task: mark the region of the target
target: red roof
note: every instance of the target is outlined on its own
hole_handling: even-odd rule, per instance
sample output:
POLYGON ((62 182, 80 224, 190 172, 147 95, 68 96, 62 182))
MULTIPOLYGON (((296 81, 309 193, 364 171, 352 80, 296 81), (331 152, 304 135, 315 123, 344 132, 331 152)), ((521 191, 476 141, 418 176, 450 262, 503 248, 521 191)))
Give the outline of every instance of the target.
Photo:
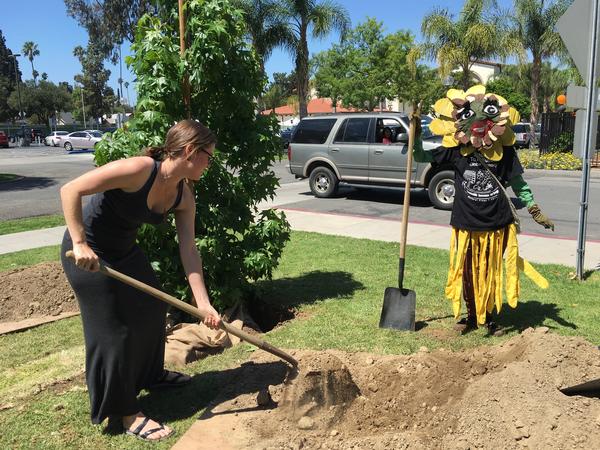
MULTIPOLYGON (((332 100, 329 98, 314 98, 309 101, 307 105, 308 115, 328 113, 333 113, 332 100)), ((267 115, 273 112, 277 115, 284 116, 293 116, 297 114, 291 106, 286 105, 276 108, 262 111, 262 114, 267 115)), ((350 109, 342 107, 340 101, 335 112, 353 112, 358 111, 355 109, 350 109)))

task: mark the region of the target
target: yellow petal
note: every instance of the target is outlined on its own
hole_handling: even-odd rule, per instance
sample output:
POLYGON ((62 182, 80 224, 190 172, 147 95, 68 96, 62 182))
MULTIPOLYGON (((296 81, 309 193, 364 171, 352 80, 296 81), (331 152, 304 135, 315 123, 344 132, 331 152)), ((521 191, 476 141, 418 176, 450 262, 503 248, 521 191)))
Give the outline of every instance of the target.
POLYGON ((432 120, 429 126, 430 131, 434 134, 444 136, 442 135, 452 134, 456 132, 454 121, 450 120, 446 120, 438 118, 432 120))
POLYGON ((508 126, 507 126, 504 133, 500 136, 500 139, 495 142, 500 142, 504 146, 512 146, 516 142, 516 138, 514 133, 512 129, 508 126))
POLYGON ((503 146, 499 141, 495 141, 491 147, 486 149, 482 149, 481 152, 487 159, 493 161, 498 161, 502 159, 503 153, 503 146))
POLYGON ((509 109, 509 118, 512 124, 515 124, 519 122, 520 120, 520 115, 518 111, 515 108, 511 107, 509 109))
POLYGON ((453 89, 449 89, 447 92, 446 97, 451 100, 456 99, 464 99, 465 97, 465 93, 463 90, 453 89))
POLYGON ((472 95, 485 94, 486 90, 485 86, 481 85, 475 85, 468 89, 465 94, 465 98, 468 95, 472 95))
POLYGON ((500 106, 502 106, 508 103, 506 99, 499 95, 495 93, 490 93, 487 95, 494 95, 497 99, 500 106))
POLYGON ((448 148, 455 147, 459 145, 459 141, 455 138, 453 134, 448 134, 443 137, 442 144, 442 146, 448 148))
POLYGON ((443 98, 438 100, 437 100, 434 105, 434 109, 437 114, 443 116, 447 117, 451 117, 452 116, 452 112, 454 107, 451 101, 447 98, 443 98))

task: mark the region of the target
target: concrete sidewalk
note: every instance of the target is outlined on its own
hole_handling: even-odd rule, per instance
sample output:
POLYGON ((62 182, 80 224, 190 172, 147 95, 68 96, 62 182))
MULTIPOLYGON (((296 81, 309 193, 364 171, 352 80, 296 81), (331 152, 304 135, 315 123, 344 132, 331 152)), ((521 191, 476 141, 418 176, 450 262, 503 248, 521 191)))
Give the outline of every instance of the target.
MULTIPOLYGON (((393 242, 399 242, 400 219, 384 219, 373 217, 344 214, 320 213, 292 208, 286 208, 286 204, 297 203, 299 194, 307 191, 307 181, 301 181, 282 185, 278 190, 277 195, 273 201, 260 204, 261 209, 273 207, 284 211, 289 222, 294 230, 317 232, 327 234, 393 242)), ((520 234, 519 239, 520 254, 531 262, 559 264, 574 267, 576 262, 577 239, 556 238, 531 234, 520 234)), ((0 236, 0 254, 40 247, 60 244, 65 226, 4 235, 0 236)), ((442 249, 448 249, 451 229, 449 225, 440 225, 428 223, 409 221, 407 243, 411 245, 442 249)), ((585 269, 593 269, 600 261, 600 242, 587 242, 585 256, 585 269)))

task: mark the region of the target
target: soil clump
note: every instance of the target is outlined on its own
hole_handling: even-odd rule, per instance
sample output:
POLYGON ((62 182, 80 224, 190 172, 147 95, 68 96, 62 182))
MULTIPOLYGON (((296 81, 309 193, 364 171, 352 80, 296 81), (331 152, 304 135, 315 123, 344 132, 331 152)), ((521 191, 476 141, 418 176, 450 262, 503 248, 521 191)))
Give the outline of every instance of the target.
POLYGON ((0 273, 0 283, 2 287, 0 293, 0 322, 10 322, 37 317, 50 316, 56 316, 62 313, 78 311, 78 305, 73 292, 66 278, 59 262, 46 262, 31 266, 7 271, 0 273))

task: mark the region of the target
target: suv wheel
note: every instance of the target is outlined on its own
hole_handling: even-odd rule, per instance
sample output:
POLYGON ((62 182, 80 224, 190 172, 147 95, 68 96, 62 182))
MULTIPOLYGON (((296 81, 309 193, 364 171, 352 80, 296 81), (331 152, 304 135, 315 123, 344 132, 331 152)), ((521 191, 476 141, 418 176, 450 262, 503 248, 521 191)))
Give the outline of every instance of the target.
POLYGON ((433 176, 428 187, 428 194, 431 201, 435 208, 446 210, 451 210, 453 206, 455 192, 454 171, 450 170, 444 170, 433 176))
POLYGON ((71 143, 70 142, 66 142, 64 145, 65 150, 68 151, 72 151, 73 148, 71 143))
POLYGON ((338 180, 333 171, 326 167, 321 166, 314 169, 311 173, 309 179, 309 185, 312 192, 316 197, 323 198, 331 197, 337 192, 338 184, 338 180))

